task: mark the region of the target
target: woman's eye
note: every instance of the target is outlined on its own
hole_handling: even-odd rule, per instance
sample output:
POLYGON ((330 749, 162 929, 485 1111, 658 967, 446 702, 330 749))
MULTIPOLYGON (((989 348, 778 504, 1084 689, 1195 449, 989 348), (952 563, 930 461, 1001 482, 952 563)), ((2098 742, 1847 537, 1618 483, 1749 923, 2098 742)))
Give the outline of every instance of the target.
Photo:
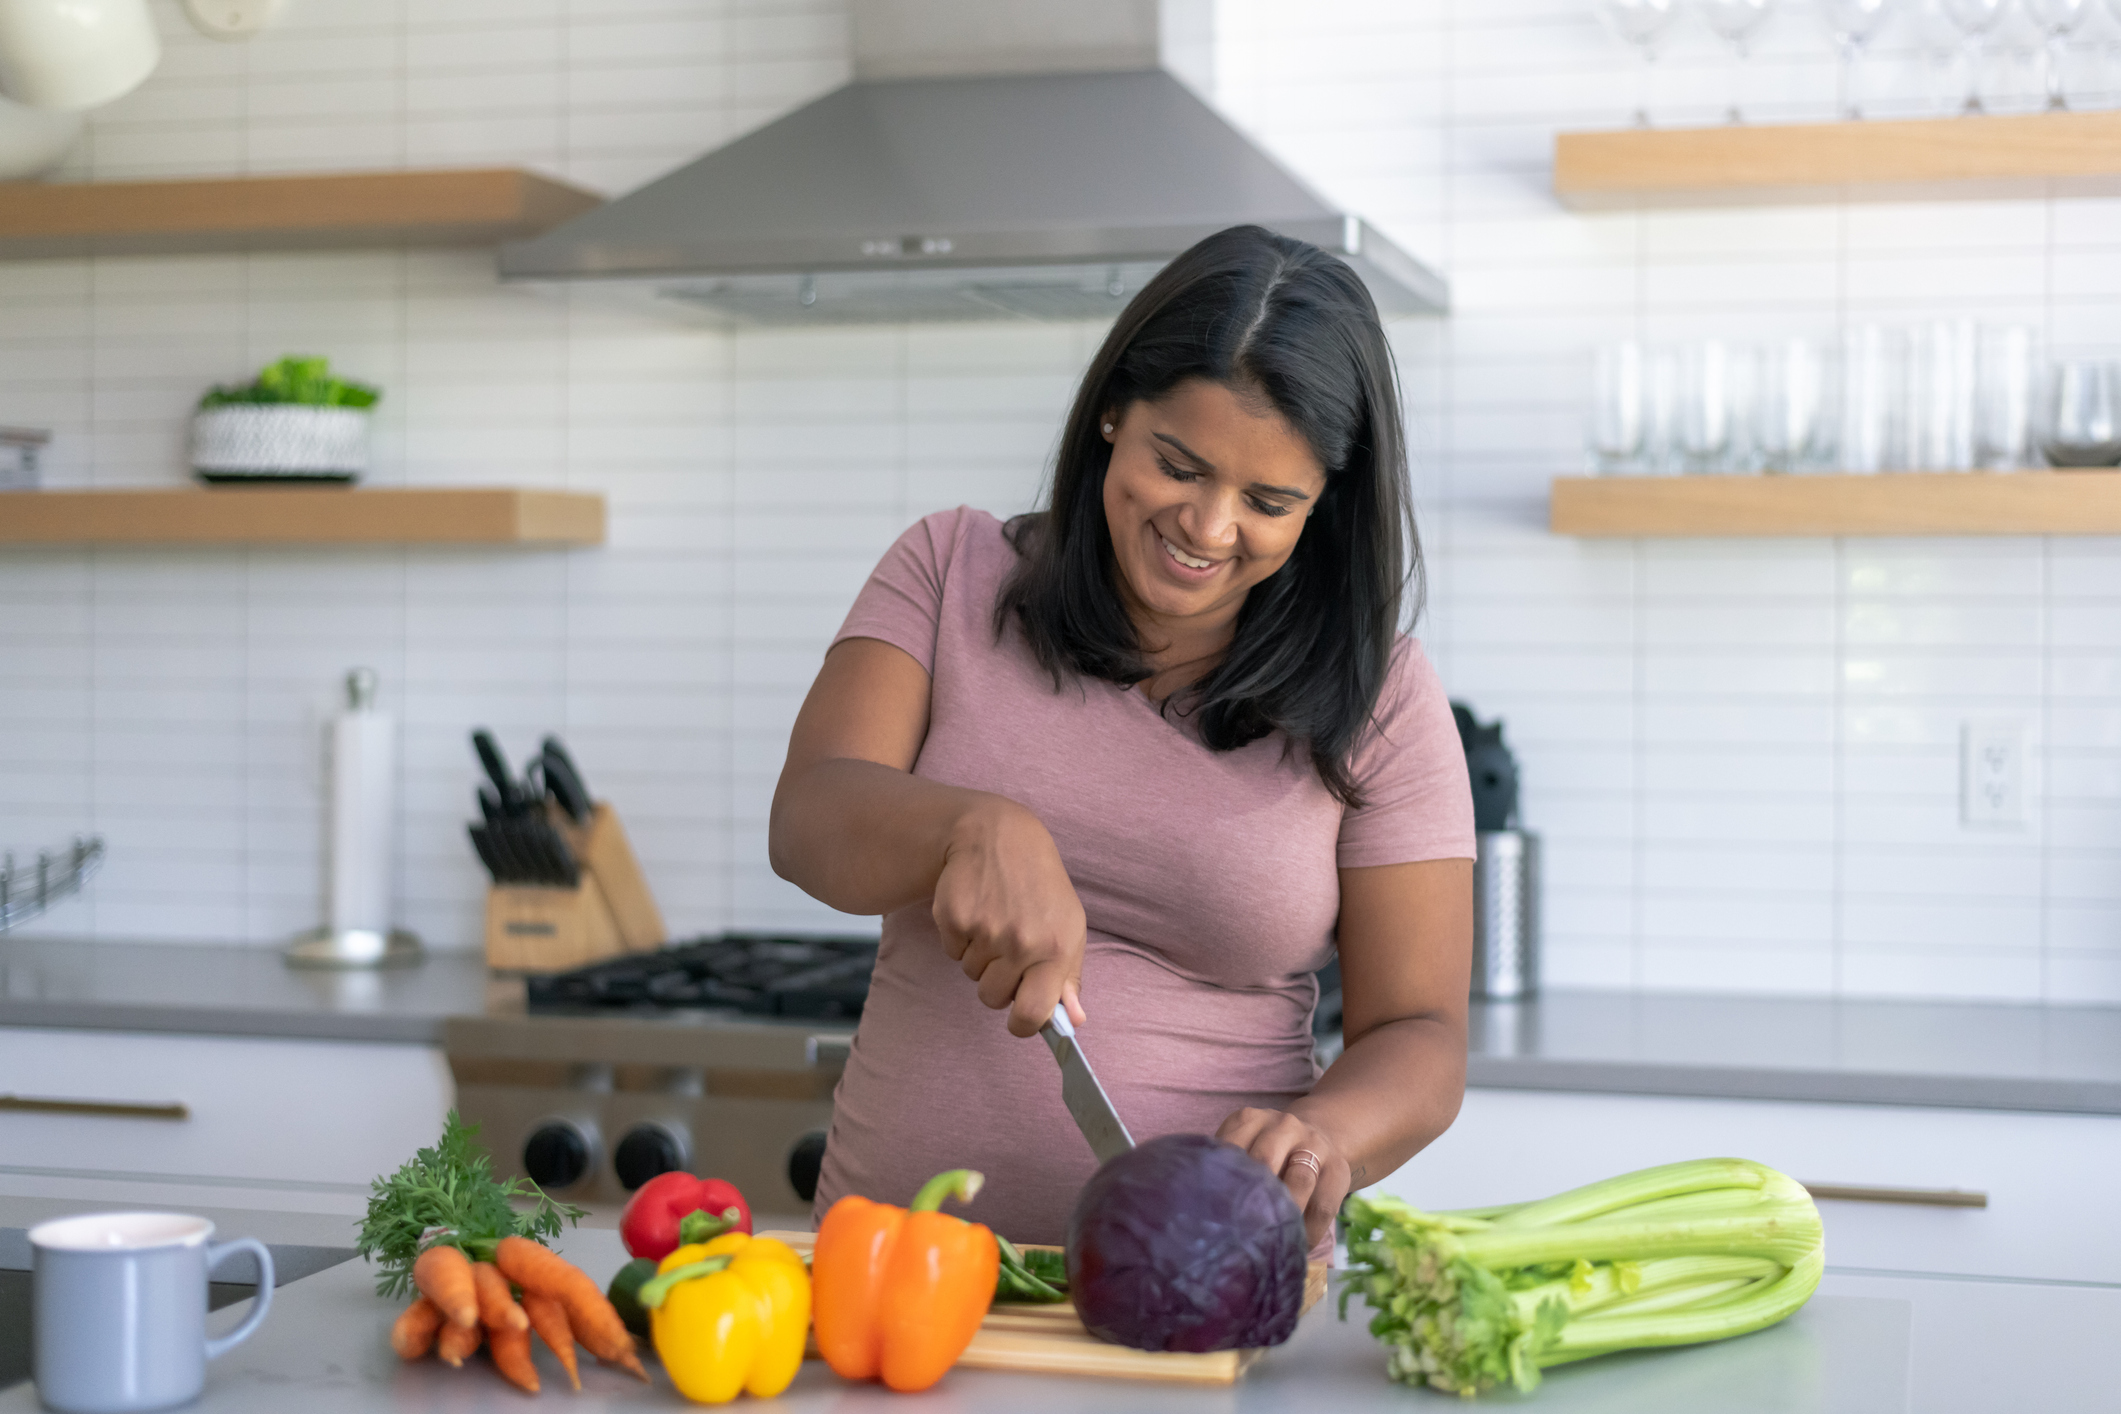
POLYGON ((1289 514, 1291 507, 1268 502, 1255 501, 1251 503, 1256 511, 1271 517, 1280 517, 1289 514))
POLYGON ((1197 479, 1197 474, 1180 469, 1163 457, 1157 456, 1157 463, 1168 477, 1176 481, 1187 482, 1197 479))

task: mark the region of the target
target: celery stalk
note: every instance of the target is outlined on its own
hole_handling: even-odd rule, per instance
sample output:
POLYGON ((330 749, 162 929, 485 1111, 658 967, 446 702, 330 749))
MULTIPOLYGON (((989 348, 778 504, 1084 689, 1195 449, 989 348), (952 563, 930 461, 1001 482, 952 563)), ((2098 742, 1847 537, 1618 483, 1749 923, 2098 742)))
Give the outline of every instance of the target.
POLYGON ((1527 1391, 1537 1386, 1542 1368, 1626 1349, 1695 1343, 1749 1333, 1783 1319, 1809 1299, 1823 1269, 1823 1239, 1816 1209, 1801 1186, 1765 1166, 1734 1159, 1708 1159, 1629 1173, 1533 1203, 1430 1214, 1391 1198, 1351 1199, 1346 1210, 1352 1281, 1341 1303, 1359 1289, 1374 1312, 1370 1330, 1390 1347, 1392 1378, 1467 1394, 1502 1383, 1527 1391))

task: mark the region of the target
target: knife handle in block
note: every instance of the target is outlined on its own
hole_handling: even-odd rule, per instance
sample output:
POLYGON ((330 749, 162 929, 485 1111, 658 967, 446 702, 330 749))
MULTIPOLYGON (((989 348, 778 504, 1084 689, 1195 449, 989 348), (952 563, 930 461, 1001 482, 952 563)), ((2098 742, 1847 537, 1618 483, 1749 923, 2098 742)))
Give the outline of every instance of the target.
POLYGON ((565 836, 585 874, 598 882, 626 951, 649 951, 661 947, 668 937, 664 921, 620 820, 608 803, 597 802, 587 825, 577 825, 555 805, 549 807, 548 815, 565 836))
POLYGON ((551 972, 565 970, 618 954, 624 950, 617 924, 595 877, 585 873, 577 886, 521 885, 494 886, 488 891, 485 914, 485 952, 489 969, 510 972, 551 972))

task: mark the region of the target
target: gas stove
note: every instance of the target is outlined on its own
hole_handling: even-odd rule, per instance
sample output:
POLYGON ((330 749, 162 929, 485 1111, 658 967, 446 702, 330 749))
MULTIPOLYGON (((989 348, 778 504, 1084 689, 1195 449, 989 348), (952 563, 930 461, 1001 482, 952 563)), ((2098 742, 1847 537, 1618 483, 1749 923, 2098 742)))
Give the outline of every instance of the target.
POLYGON ((730 934, 617 958, 528 982, 524 1013, 451 1018, 443 1038, 463 1119, 478 1123, 498 1174, 527 1176, 554 1195, 577 1201, 618 1202, 659 1172, 683 1170, 734 1181, 758 1211, 789 1214, 808 1209, 831 1116, 831 1096, 850 1049, 876 955, 876 939, 821 935, 730 934))
POLYGON ((654 1013, 673 1008, 726 1008, 747 1014, 827 1019, 859 1018, 879 946, 875 938, 735 933, 670 946, 652 953, 626 955, 554 975, 530 978, 527 1003, 531 1012, 577 1014, 584 1011, 613 1010, 654 1013))

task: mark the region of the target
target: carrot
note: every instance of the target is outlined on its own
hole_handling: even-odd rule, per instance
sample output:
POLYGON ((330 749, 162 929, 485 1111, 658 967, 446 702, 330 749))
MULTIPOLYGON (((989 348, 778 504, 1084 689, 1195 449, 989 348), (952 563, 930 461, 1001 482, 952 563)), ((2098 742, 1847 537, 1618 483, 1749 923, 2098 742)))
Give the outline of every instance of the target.
POLYGON ((458 1248, 435 1244, 421 1253, 412 1269, 414 1284, 443 1314, 452 1325, 476 1330, 479 1323, 479 1306, 469 1258, 458 1248))
POLYGON ((392 1348, 399 1357, 408 1361, 417 1360, 428 1354, 434 1345, 437 1331, 443 1322, 441 1311, 423 1295, 416 1299, 393 1323, 390 1336, 392 1348))
POLYGON ((488 1349, 496 1369, 513 1384, 532 1395, 539 1392, 540 1382, 532 1361, 529 1330, 492 1325, 488 1330, 488 1349))
POLYGON ((529 1330, 528 1318, 511 1294, 508 1281, 493 1264, 484 1261, 473 1263, 472 1272, 479 1304, 481 1321, 490 1331, 504 1329, 519 1333, 529 1330))
POLYGON ((460 1368, 464 1360, 478 1349, 482 1336, 481 1328, 475 1325, 468 1328, 447 1322, 441 1327, 435 1346, 435 1353, 438 1359, 454 1368, 460 1368))
POLYGON ((521 1305, 537 1334, 557 1357, 565 1370, 575 1391, 579 1392, 581 1387, 575 1350, 576 1342, 564 1307, 556 1299, 526 1289, 522 1294, 521 1305))
POLYGON ((549 1296, 563 1305, 575 1337, 600 1360, 622 1366, 646 1382, 649 1378, 635 1351, 634 1339, 605 1295, 584 1272, 537 1243, 516 1235, 499 1241, 494 1259, 501 1272, 526 1291, 549 1296))

